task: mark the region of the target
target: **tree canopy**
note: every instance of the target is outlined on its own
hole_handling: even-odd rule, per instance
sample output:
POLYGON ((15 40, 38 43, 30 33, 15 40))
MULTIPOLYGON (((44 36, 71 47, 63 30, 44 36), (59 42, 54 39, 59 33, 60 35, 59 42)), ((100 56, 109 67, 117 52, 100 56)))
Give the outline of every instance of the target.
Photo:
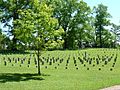
MULTIPOLYGON (((111 16, 107 11, 107 6, 102 5, 104 4, 99 4, 98 7, 94 7, 95 15, 95 27, 96 31, 95 29, 96 37, 96 45, 97 43, 99 47, 103 47, 104 40, 104 36, 105 38, 108 34, 108 36, 110 35, 109 31, 105 29, 105 25, 106 26, 110 25, 110 20, 108 18, 112 17, 111 16)), ((109 39, 107 36, 107 40, 109 40, 109 39)))
MULTIPOLYGON (((49 50, 58 49, 75 49, 87 47, 116 47, 115 43, 116 44, 119 37, 118 33, 115 31, 119 32, 119 26, 111 23, 110 19, 111 17, 110 13, 108 13, 107 8, 107 6, 100 4, 96 6, 92 9, 87 3, 82 0, 1 0, 0 3, 0 20, 3 25, 8 28, 9 37, 8 38, 10 43, 6 43, 8 48, 12 50, 25 49, 36 49, 39 47, 36 47, 37 45, 41 48, 49 50), (110 26, 112 26, 112 30, 111 28, 105 28, 110 26), (12 35, 13 39, 9 39, 12 35), (39 41, 40 45, 38 45, 39 41)), ((5 37, 7 36, 2 35, 5 37)))

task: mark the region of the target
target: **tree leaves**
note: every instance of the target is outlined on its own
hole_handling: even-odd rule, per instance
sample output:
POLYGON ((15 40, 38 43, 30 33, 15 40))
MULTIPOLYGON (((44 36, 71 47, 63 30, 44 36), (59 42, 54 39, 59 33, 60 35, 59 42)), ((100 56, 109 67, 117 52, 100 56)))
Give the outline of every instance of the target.
MULTIPOLYGON (((58 23, 57 19, 50 17, 52 16, 52 12, 50 11, 53 10, 44 3, 39 3, 41 4, 32 4, 36 6, 33 6, 34 9, 35 7, 38 11, 35 10, 35 11, 31 9, 21 10, 17 11, 19 12, 19 19, 15 20, 14 23, 15 24, 17 25, 15 29, 13 30, 17 31, 15 33, 18 39, 24 43, 30 42, 35 45, 36 48, 38 48, 38 44, 39 42, 39 47, 42 48, 44 47, 45 49, 45 41, 46 43, 50 40, 53 40, 52 44, 53 44, 52 46, 54 46, 53 41, 54 43, 55 41, 54 36, 56 37, 60 37, 61 34, 63 34, 63 29, 61 28, 56 30, 57 25, 58 27, 58 23)), ((47 46, 48 47, 52 45, 48 44, 47 46)), ((37 3, 39 2, 35 2, 33 3, 37 3)))
MULTIPOLYGON (((104 32, 108 32, 110 31, 105 31, 104 27, 110 25, 110 21, 107 19, 110 18, 110 15, 107 11, 107 6, 102 5, 104 4, 99 4, 98 7, 94 7, 95 13, 95 22, 96 36, 96 44, 100 45, 98 46, 102 48, 103 46, 104 41, 103 36, 105 36, 106 37, 108 33, 107 34, 103 34, 104 32), (100 43, 97 43, 98 42, 100 43)), ((106 41, 105 40, 105 42, 106 42, 106 41)))

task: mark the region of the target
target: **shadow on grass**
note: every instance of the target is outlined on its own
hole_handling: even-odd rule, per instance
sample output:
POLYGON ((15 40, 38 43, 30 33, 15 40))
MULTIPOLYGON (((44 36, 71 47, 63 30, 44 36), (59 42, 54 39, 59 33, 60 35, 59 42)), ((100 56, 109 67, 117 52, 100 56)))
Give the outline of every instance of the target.
POLYGON ((13 73, 1 73, 0 76, 0 83, 13 82, 27 81, 32 80, 37 80, 41 81, 42 80, 46 80, 41 76, 51 76, 49 75, 42 74, 40 77, 38 74, 33 74, 27 73, 23 74, 13 73))
POLYGON ((8 55, 13 54, 32 54, 32 53, 27 51, 21 50, 15 50, 17 51, 9 50, 0 50, 0 54, 5 55, 7 55, 10 54, 8 55))

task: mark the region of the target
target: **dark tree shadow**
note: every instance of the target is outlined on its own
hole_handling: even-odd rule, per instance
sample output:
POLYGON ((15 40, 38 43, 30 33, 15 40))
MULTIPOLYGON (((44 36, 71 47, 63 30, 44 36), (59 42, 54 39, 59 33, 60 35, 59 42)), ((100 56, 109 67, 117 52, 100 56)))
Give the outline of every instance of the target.
POLYGON ((22 50, 15 50, 17 51, 9 50, 0 50, 0 54, 4 55, 11 54, 31 54, 33 53, 29 52, 22 50))
POLYGON ((49 75, 42 74, 40 77, 38 74, 33 74, 27 73, 23 74, 15 73, 1 73, 0 76, 0 83, 13 82, 27 81, 32 80, 37 80, 41 81, 42 80, 46 80, 42 77, 45 76, 51 76, 49 75))

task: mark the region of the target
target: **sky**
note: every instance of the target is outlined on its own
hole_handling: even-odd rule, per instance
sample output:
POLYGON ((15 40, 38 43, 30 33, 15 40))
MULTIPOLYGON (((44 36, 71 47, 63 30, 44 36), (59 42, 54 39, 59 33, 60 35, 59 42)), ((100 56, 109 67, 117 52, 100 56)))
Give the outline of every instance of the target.
POLYGON ((108 7, 108 11, 111 15, 113 17, 109 20, 112 20, 110 21, 118 25, 120 25, 120 9, 119 11, 120 7, 120 0, 82 0, 85 1, 92 9, 93 6, 97 6, 97 5, 102 3, 104 5, 108 7))

